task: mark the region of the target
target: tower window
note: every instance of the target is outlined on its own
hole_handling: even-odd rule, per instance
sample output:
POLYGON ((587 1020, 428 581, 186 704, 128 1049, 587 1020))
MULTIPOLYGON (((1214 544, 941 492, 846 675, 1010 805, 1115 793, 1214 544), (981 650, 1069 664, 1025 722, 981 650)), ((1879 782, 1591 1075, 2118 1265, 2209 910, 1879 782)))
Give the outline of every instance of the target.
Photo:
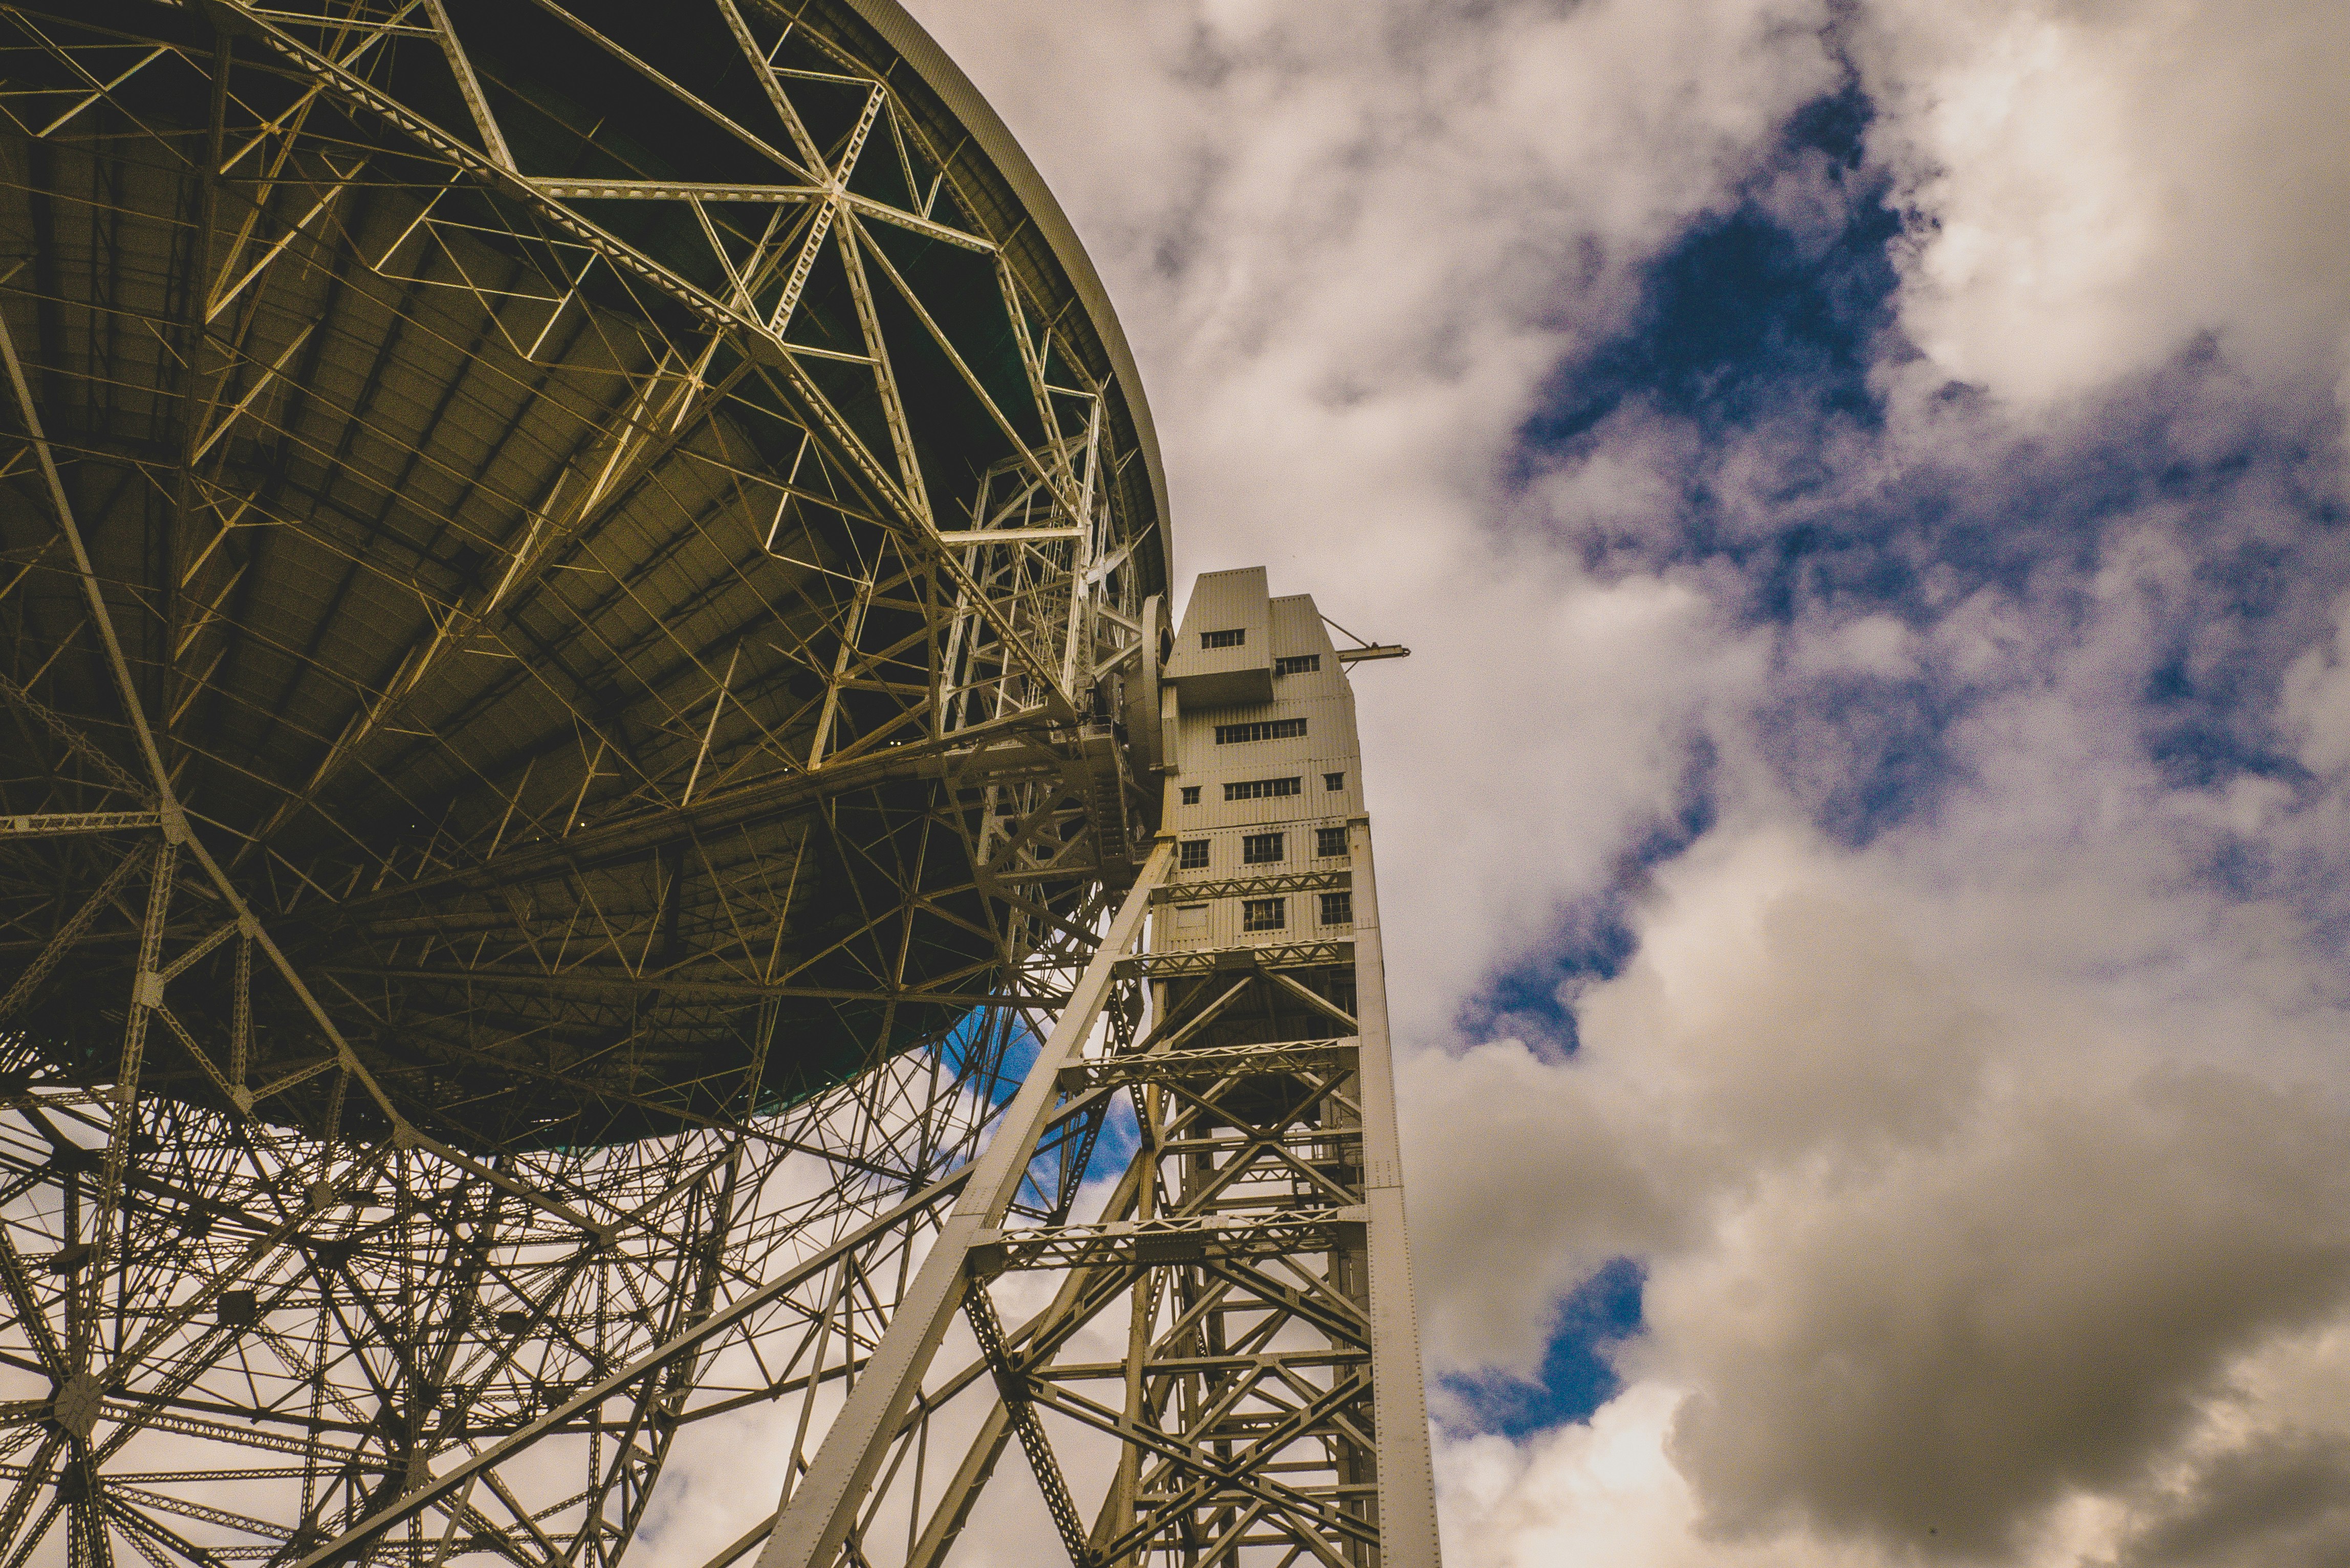
POLYGON ((1244 864, 1258 864, 1277 863, 1284 858, 1284 834, 1280 831, 1243 836, 1243 844, 1244 864))
POLYGON ((1226 783, 1223 786, 1223 799, 1228 802, 1253 799, 1298 795, 1301 792, 1302 779, 1293 776, 1289 777, 1226 783))
POLYGON ((1197 805, 1201 803, 1201 786, 1179 786, 1180 791, 1180 805, 1197 805))
POLYGON ((1204 650, 1243 646, 1245 639, 1245 628, 1232 628, 1221 630, 1206 631, 1201 634, 1201 645, 1204 650))
POLYGON ((1216 725, 1214 729, 1215 743, 1225 744, 1303 736, 1307 733, 1307 720, 1302 717, 1289 719, 1216 725))
POLYGON ((1274 670, 1276 676, 1318 671, 1320 668, 1320 657, 1318 653, 1276 657, 1274 670))
POLYGON ((1205 839, 1180 841, 1179 847, 1179 869, 1199 869, 1209 866, 1209 841, 1205 839))
POLYGON ((1285 899, 1280 898, 1243 900, 1243 930, 1247 931, 1276 930, 1285 929, 1285 899))
POLYGON ((1346 774, 1342 772, 1333 772, 1323 774, 1326 792, 1338 792, 1345 788, 1346 774))
POLYGON ((1315 854, 1318 858, 1344 857, 1349 855, 1347 830, 1342 826, 1323 826, 1316 828, 1315 854))
POLYGON ((1320 894, 1320 910, 1321 923, 1326 926, 1347 925, 1352 924, 1351 892, 1347 890, 1320 894))

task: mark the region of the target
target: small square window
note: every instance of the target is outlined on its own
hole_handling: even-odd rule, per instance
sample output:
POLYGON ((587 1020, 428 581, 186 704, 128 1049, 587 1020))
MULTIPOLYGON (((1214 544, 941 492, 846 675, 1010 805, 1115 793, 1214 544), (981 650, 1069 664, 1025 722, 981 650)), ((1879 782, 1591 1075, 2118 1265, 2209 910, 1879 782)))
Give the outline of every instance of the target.
POLYGON ((1284 857, 1284 834, 1281 832, 1245 835, 1243 843, 1244 864, 1265 864, 1281 862, 1284 857))
POLYGON ((1180 805, 1200 805, 1202 786, 1179 786, 1180 790, 1180 805))
POLYGON ((1200 934, 1207 930, 1209 906, 1205 904, 1179 905, 1176 909, 1175 929, 1179 934, 1200 934))
POLYGON ((1326 926, 1347 925, 1352 924, 1351 891, 1342 891, 1320 894, 1320 910, 1321 923, 1326 926))
POLYGON ((1179 869, 1204 869, 1209 864, 1209 840, 1202 839, 1179 842, 1179 869))
POLYGON ((1323 826, 1316 828, 1315 854, 1318 858, 1344 857, 1349 855, 1347 829, 1342 826, 1323 826))
POLYGON ((1343 772, 1333 772, 1323 774, 1326 792, 1338 792, 1345 788, 1346 775, 1343 772))
POLYGON ((1317 672, 1320 668, 1320 657, 1318 653, 1312 654, 1277 657, 1275 660, 1274 674, 1280 676, 1308 672, 1317 672))
POLYGON ((1276 930, 1285 929, 1285 899, 1280 898, 1243 900, 1243 930, 1247 931, 1276 930))
POLYGON ((1243 646, 1245 639, 1245 628, 1202 632, 1201 644, 1203 649, 1211 649, 1243 646))

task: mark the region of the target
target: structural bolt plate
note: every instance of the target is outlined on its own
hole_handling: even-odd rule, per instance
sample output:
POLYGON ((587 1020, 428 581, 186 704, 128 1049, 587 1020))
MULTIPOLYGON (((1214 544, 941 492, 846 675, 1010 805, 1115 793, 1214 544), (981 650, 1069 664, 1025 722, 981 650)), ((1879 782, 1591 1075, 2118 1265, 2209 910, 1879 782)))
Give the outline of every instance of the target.
POLYGON ((102 1407, 103 1392, 98 1378, 88 1371, 74 1375, 56 1388, 51 1404, 51 1416, 56 1426, 71 1437, 85 1442, 90 1438, 102 1407))

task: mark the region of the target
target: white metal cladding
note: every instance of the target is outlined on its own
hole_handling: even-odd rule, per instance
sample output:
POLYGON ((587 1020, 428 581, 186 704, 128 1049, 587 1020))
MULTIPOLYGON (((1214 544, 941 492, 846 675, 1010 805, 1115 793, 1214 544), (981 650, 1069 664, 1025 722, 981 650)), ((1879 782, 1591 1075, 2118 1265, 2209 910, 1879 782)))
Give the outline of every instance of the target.
POLYGON ((1319 653, 1325 657, 1325 674, 1335 665, 1335 650, 1311 595, 1292 595, 1269 599, 1269 614, 1276 655, 1319 653))
POLYGON ((1352 929, 1352 918, 1334 922, 1322 919, 1323 894, 1351 889, 1313 888, 1194 901, 1186 899, 1178 889, 1173 901, 1159 909, 1153 928, 1153 948, 1162 950, 1251 946, 1308 939, 1342 938, 1352 929), (1251 931, 1243 922, 1243 904, 1257 897, 1283 899, 1285 919, 1278 929, 1251 931))
POLYGON ((1269 627, 1265 668, 1283 656, 1319 654, 1320 669, 1270 678, 1271 700, 1211 704, 1182 697, 1169 754, 1176 763, 1164 821, 1184 837, 1251 824, 1301 826, 1315 821, 1342 822, 1364 810, 1352 688, 1309 595, 1263 601, 1259 609, 1241 602, 1239 590, 1264 580, 1261 571, 1214 574, 1216 599, 1209 611, 1201 610, 1197 596, 1185 618, 1176 659, 1182 659, 1185 637, 1196 643, 1199 627, 1256 620, 1269 627), (1298 718, 1307 721, 1303 736, 1216 743, 1217 727, 1298 718), (1289 776, 1299 780, 1298 794, 1226 801, 1225 784, 1289 776), (1182 803, 1187 786, 1201 790, 1197 804, 1182 803), (1326 784, 1332 774, 1342 779, 1336 791, 1326 784))
POLYGON ((1202 575, 1196 585, 1164 675, 1187 706, 1261 701, 1273 693, 1272 670, 1277 639, 1273 635, 1264 569, 1250 568, 1202 575), (1205 646, 1211 635, 1240 632, 1240 641, 1219 647, 1205 646))
POLYGON ((1349 817, 1336 816, 1240 825, 1180 834, 1181 844, 1204 846, 1204 863, 1195 867, 1180 863, 1170 877, 1170 898, 1191 886, 1211 885, 1240 877, 1274 874, 1343 871, 1349 862, 1343 849, 1328 856, 1319 852, 1316 842, 1323 832, 1342 836, 1349 817), (1248 841, 1268 831, 1281 835, 1280 853, 1268 860, 1253 860, 1247 856, 1248 841))
POLYGON ((1315 855, 1317 828, 1343 829, 1362 812, 1358 745, 1350 683, 1311 596, 1269 597, 1262 568, 1203 575, 1184 618, 1174 670, 1204 628, 1264 627, 1263 665, 1298 655, 1318 655, 1319 668, 1270 678, 1271 700, 1215 703, 1182 700, 1172 735, 1166 826, 1180 839, 1208 844, 1208 865, 1170 873, 1171 904, 1153 925, 1155 940, 1178 948, 1260 945, 1344 929, 1349 922, 1324 923, 1319 889, 1294 889, 1260 895, 1284 900, 1280 926, 1249 930, 1243 913, 1246 896, 1227 891, 1184 914, 1183 887, 1312 871, 1345 864, 1315 855), (1302 735, 1219 742, 1218 731, 1289 719, 1305 722, 1302 735), (1224 787, 1234 783, 1295 777, 1298 793, 1227 800, 1224 787), (1245 840, 1270 831, 1284 836, 1278 858, 1251 863, 1244 856, 1245 840), (1197 804, 1182 804, 1185 788, 1199 788, 1197 804), (1326 782, 1335 774, 1343 783, 1334 791, 1326 782))

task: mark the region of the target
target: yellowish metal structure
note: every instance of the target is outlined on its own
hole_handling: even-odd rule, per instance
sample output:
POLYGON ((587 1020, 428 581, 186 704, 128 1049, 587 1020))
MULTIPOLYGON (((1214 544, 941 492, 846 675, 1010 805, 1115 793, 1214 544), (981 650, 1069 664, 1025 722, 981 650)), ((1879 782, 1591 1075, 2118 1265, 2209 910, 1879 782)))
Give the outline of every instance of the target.
POLYGON ((1369 824, 1360 808, 1360 755, 1346 662, 1307 596, 1274 599, 1254 568, 1201 577, 1179 632, 1159 637, 1163 672, 1155 718, 1168 796, 1159 846, 1119 912, 813 1463, 788 1487, 759 1568, 806 1568, 871 1556, 868 1542, 903 1521, 910 1565, 944 1562, 1014 1437, 1073 1563, 1437 1563, 1439 1547, 1410 1277, 1369 824), (1040 1187, 1031 1155, 1046 1131, 1115 1097, 1131 1104, 1137 1145, 1083 1219, 1071 1213, 1079 1189, 1040 1187), (921 1439, 983 1371, 994 1397, 935 1501, 921 1492, 921 1439), (994 1298, 1025 1274, 1050 1278, 1050 1303, 1008 1330, 994 1298), (1149 989, 1149 1009, 1115 1005, 1120 981, 1149 989), (959 1323, 972 1349, 941 1360, 959 1323))
POLYGON ((1159 458, 1129 356, 1082 247, 995 116, 891 0, 79 0, 0 7, 0 1566, 607 1564, 647 1550, 689 1471, 768 1497, 714 1561, 946 1562, 1014 1437, 1076 1562, 1433 1561, 1369 867, 1342 662, 1303 603, 1211 578, 1201 605, 1240 604, 1258 639, 1199 668, 1163 613, 1171 568, 1159 458), (1295 716, 1336 792, 1246 796, 1211 825, 1180 798, 1244 752, 1279 768, 1295 716), (1304 859, 1203 874, 1184 862, 1196 825, 1217 854, 1269 831, 1304 859), (1108 1373, 1073 1356, 1117 1303, 1130 1348, 1108 1373))

